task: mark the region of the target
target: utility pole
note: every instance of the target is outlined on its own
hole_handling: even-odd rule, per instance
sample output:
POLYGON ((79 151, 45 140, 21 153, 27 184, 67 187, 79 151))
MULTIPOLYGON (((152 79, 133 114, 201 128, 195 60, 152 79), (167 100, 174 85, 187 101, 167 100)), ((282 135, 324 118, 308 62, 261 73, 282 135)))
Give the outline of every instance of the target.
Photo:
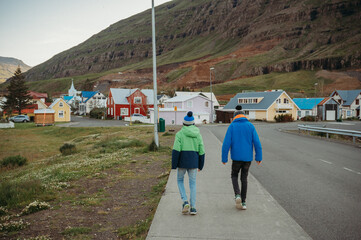
POLYGON ((155 143, 159 148, 158 129, 158 115, 157 96, 157 75, 156 70, 157 72, 156 63, 156 48, 155 29, 155 17, 154 0, 152 0, 152 38, 153 58, 153 78, 154 98, 154 139, 155 143))

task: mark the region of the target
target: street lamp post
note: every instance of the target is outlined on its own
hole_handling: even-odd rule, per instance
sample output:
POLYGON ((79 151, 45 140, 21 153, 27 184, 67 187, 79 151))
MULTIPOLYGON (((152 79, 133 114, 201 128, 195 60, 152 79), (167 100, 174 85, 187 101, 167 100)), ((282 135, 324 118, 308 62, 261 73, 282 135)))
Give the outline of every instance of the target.
POLYGON ((213 100, 212 85, 212 72, 214 69, 214 67, 211 67, 210 70, 210 85, 211 101, 211 123, 213 123, 213 100))
POLYGON ((157 96, 157 86, 156 59, 156 48, 155 29, 155 17, 154 0, 152 0, 152 38, 153 58, 153 77, 154 97, 154 140, 157 147, 159 147, 158 130, 158 115, 157 96))
POLYGON ((315 123, 317 119, 317 105, 316 92, 316 88, 318 84, 319 83, 316 83, 314 84, 315 88, 315 97, 314 95, 315 101, 315 123))

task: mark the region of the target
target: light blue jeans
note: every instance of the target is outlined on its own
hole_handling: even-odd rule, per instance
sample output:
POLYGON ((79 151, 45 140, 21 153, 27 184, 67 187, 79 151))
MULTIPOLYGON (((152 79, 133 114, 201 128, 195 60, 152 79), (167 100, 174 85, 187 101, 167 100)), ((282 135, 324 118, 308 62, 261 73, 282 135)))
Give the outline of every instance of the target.
POLYGON ((196 204, 196 181, 197 169, 195 168, 192 169, 178 168, 177 177, 178 186, 182 201, 188 201, 187 198, 186 191, 184 185, 184 176, 187 171, 188 173, 189 180, 190 196, 190 205, 195 208, 196 204))

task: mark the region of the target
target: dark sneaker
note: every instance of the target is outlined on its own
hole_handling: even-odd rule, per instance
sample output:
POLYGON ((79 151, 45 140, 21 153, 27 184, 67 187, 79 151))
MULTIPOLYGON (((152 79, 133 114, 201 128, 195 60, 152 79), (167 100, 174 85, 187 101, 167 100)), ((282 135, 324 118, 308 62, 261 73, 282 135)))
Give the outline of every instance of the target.
POLYGON ((237 194, 235 197, 236 207, 238 209, 242 209, 242 201, 240 195, 237 194))
POLYGON ((183 214, 187 214, 189 212, 190 206, 188 202, 189 201, 185 201, 182 206, 182 212, 183 214))
POLYGON ((242 202, 241 208, 242 210, 246 210, 247 209, 246 204, 245 202, 242 202))
POLYGON ((197 210, 196 209, 192 207, 190 210, 190 214, 192 215, 196 215, 197 214, 197 210))

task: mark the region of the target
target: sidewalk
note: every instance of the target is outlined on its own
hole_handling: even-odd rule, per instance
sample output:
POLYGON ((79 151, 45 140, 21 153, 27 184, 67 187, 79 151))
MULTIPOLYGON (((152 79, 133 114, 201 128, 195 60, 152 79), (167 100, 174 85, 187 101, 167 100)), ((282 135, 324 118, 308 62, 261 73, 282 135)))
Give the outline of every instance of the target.
MULTIPOLYGON (((229 161, 225 167, 221 162, 221 143, 210 131, 205 128, 201 128, 201 133, 205 144, 206 158, 204 170, 197 174, 197 207, 198 214, 195 216, 181 214, 181 208, 182 202, 178 191, 176 179, 176 170, 172 170, 166 187, 166 190, 160 201, 150 229, 147 238, 148 240, 181 239, 272 239, 277 240, 288 239, 311 239, 308 235, 270 195, 250 173, 248 179, 247 210, 239 210, 235 208, 233 192, 230 175, 231 169, 231 165, 229 161)), ((187 193, 189 198, 188 178, 186 177, 185 182, 187 193)), ((259 167, 255 164, 252 164, 252 168, 259 167)))

